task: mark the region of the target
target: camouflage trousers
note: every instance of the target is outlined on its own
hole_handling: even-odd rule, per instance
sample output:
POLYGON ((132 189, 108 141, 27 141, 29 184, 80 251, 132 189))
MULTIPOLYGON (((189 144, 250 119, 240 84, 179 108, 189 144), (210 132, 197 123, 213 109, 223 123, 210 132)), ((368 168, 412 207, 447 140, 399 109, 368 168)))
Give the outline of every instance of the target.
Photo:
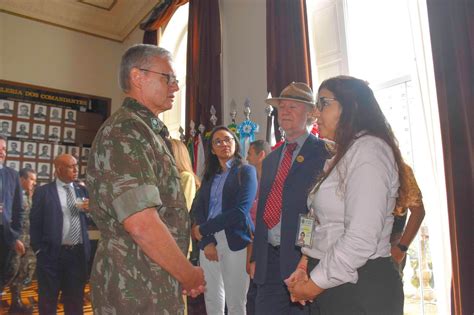
POLYGON ((12 292, 21 292, 25 284, 28 284, 32 279, 35 271, 36 265, 36 257, 31 247, 27 247, 26 250, 25 255, 21 256, 15 253, 11 261, 11 273, 13 277, 10 283, 10 288, 12 292))

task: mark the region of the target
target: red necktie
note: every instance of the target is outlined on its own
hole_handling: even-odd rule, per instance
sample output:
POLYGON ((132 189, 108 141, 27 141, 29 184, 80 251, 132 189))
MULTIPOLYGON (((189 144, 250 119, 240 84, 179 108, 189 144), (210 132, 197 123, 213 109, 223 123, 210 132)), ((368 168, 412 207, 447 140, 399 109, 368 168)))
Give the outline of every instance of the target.
POLYGON ((292 143, 286 145, 284 156, 282 160, 279 168, 276 175, 268 197, 265 206, 265 210, 263 215, 263 219, 268 228, 268 229, 272 229, 280 220, 282 204, 282 198, 283 186, 288 174, 291 167, 292 161, 292 156, 295 149, 296 149, 297 143, 292 143))

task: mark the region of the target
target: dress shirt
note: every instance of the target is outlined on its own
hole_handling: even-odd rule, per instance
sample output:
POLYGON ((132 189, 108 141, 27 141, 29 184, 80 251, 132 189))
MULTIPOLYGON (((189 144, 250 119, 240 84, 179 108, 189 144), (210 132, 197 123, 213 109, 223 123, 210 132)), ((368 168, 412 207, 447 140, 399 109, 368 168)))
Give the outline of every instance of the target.
MULTIPOLYGON (((56 178, 56 185, 63 215, 62 241, 62 245, 72 245, 72 241, 69 237, 71 225, 71 212, 67 205, 67 193, 64 187, 66 185, 70 186, 73 194, 74 198, 77 198, 77 196, 72 182, 67 184, 56 178)), ((82 234, 81 239, 80 243, 82 243, 82 234)))
MULTIPOLYGON (((281 216, 280 218, 280 222, 272 228, 273 229, 268 230, 268 243, 269 243, 273 246, 278 246, 280 245, 281 233, 281 216)), ((292 166, 294 161, 298 155, 301 149, 309 135, 309 133, 307 130, 304 134, 297 138, 292 142, 288 142, 288 143, 292 143, 296 142, 297 144, 296 148, 293 153, 292 158, 292 166)), ((281 163, 284 156, 284 153, 286 149, 287 142, 285 142, 285 147, 282 149, 278 167, 279 168, 281 163)), ((291 173, 291 169, 290 167, 290 171, 291 173)))
POLYGON ((215 175, 212 184, 210 194, 209 209, 208 216, 207 220, 213 219, 218 215, 222 213, 222 204, 223 188, 226 180, 228 176, 232 165, 233 159, 231 159, 225 163, 227 167, 226 171, 215 175))
MULTIPOLYGON (((356 140, 319 188, 317 192, 312 191, 308 197, 308 208, 316 214, 316 225, 313 234, 312 248, 303 248, 302 253, 321 261, 310 273, 311 278, 320 288, 327 289, 346 283, 358 283, 358 268, 362 267, 370 259, 390 256, 390 236, 394 219, 392 212, 395 206, 399 186, 398 169, 391 149, 383 140, 366 134, 356 140)), ((327 160, 325 170, 329 167, 331 160, 327 160)))

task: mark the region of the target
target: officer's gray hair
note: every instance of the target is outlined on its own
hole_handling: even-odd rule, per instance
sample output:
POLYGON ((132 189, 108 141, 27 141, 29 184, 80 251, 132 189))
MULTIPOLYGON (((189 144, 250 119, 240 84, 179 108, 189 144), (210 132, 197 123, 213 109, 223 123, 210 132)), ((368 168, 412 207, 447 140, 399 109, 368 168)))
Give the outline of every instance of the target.
POLYGON ((170 52, 164 48, 158 47, 154 45, 142 44, 138 44, 129 48, 124 54, 122 58, 120 66, 119 79, 119 84, 123 92, 130 92, 130 83, 129 79, 130 71, 134 68, 147 68, 150 63, 152 58, 159 57, 164 59, 171 60, 172 56, 170 52))

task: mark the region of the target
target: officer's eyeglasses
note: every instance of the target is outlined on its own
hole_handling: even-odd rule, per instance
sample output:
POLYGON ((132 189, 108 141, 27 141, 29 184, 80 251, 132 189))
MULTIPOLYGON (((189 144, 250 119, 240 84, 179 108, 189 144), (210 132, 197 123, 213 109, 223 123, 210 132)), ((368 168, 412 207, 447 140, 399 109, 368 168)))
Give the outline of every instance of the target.
POLYGON ((231 144, 234 140, 234 138, 232 137, 226 137, 221 140, 222 139, 217 139, 212 141, 213 145, 217 146, 218 147, 223 146, 225 144, 231 144))
POLYGON ((149 72, 161 75, 165 77, 167 81, 167 84, 170 86, 176 83, 177 84, 179 84, 179 80, 177 80, 177 77, 173 74, 164 73, 160 72, 154 71, 147 69, 140 68, 139 70, 147 72, 149 72))
POLYGON ((330 105, 329 101, 330 102, 333 101, 337 101, 337 99, 336 98, 332 98, 320 97, 317 100, 316 105, 316 109, 317 107, 318 111, 322 112, 325 107, 330 105))

